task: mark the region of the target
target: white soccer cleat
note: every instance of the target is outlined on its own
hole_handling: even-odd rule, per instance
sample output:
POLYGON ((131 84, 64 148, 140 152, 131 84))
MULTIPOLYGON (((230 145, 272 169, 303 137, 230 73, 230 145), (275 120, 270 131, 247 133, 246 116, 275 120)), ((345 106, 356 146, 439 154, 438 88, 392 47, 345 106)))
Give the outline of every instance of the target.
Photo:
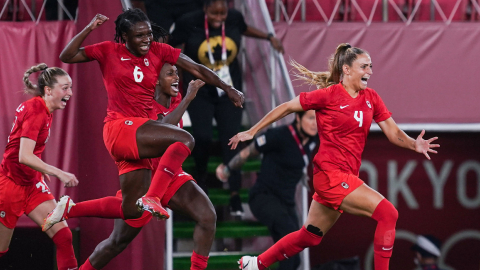
POLYGON ((244 256, 238 261, 239 267, 239 269, 244 270, 259 270, 257 263, 257 257, 255 256, 244 256))
POLYGON ((42 226, 42 231, 46 231, 56 224, 67 219, 68 219, 67 215, 71 208, 71 207, 75 205, 75 204, 68 195, 64 195, 66 196, 61 197, 55 209, 47 215, 47 219, 46 217, 42 226))

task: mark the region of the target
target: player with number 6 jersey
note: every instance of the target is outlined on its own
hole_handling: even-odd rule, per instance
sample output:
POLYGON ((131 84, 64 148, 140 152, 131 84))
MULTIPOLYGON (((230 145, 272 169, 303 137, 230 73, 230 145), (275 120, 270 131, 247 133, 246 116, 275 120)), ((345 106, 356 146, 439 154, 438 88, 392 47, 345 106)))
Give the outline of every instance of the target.
POLYGON ((373 241, 375 270, 388 270, 395 238, 395 229, 398 213, 394 206, 378 192, 370 188, 358 177, 362 154, 372 121, 375 120, 392 144, 424 154, 430 160, 429 153, 438 153, 431 148, 439 147, 439 144, 430 144, 436 137, 427 140, 423 139, 424 131, 415 139, 411 138, 397 126, 379 95, 366 85, 373 73, 370 55, 362 49, 343 43, 338 46, 330 62, 329 72, 313 72, 295 62, 291 63, 298 69, 300 77, 311 83, 329 87, 302 94, 290 101, 282 104, 270 112, 248 131, 242 132, 230 139, 230 144, 234 149, 239 142, 251 139, 261 129, 293 112, 315 110, 320 140, 319 150, 314 159, 313 185, 315 191, 306 222, 301 229, 284 237, 263 253, 257 257, 245 256, 239 260, 240 269, 253 270, 263 270, 275 262, 289 258, 308 247, 320 244, 323 237, 335 223, 343 212, 369 217, 377 221, 377 225, 373 241))
MULTIPOLYGON (((143 211, 151 212, 153 216, 164 219, 169 217, 160 201, 184 161, 190 154, 194 146, 194 139, 189 133, 170 124, 158 121, 153 108, 155 84, 161 69, 164 63, 175 64, 205 82, 224 90, 229 98, 236 106, 241 107, 244 100, 243 94, 224 82, 212 71, 206 67, 196 63, 169 45, 157 43, 161 39, 165 40, 168 34, 161 28, 151 23, 147 16, 139 9, 127 9, 115 19, 115 43, 107 42, 81 47, 82 43, 89 34, 108 20, 106 16, 97 14, 87 26, 69 42, 60 55, 60 59, 66 63, 76 63, 97 60, 100 66, 108 96, 108 109, 103 132, 104 143, 119 169, 122 202, 121 207, 109 208, 109 218, 137 219, 137 226, 141 227, 147 220, 148 214, 143 211), (161 157, 159 164, 152 179, 150 172, 152 168, 150 159, 161 157)), ((102 251, 95 251, 81 268, 82 270, 101 269, 112 257, 102 256, 102 251)))
MULTIPOLYGON (((48 68, 46 64, 39 64, 26 71, 23 78, 26 88, 26 92, 36 96, 19 105, 16 110, 13 124, 0 168, 0 257, 6 254, 18 220, 24 213, 37 224, 41 226, 48 213, 54 209, 56 205, 55 199, 46 183, 45 179, 49 180, 49 175, 54 175, 67 187, 73 187, 78 185, 78 181, 74 175, 46 163, 40 159, 50 135, 53 113, 56 109, 64 109, 72 95, 72 81, 70 77, 63 69, 55 67, 48 68), (38 80, 38 85, 33 85, 29 79, 30 74, 41 71, 38 80)), ((57 264, 59 270, 78 269, 72 245, 72 234, 65 221, 55 225, 47 234, 53 241, 57 250, 57 264)))

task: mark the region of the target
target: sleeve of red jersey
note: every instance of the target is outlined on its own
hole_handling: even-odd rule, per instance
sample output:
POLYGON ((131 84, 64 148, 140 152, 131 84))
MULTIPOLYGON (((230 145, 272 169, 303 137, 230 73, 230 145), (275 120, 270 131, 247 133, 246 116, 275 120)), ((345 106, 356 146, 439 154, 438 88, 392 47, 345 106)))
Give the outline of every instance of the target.
POLYGON ((107 41, 103 42, 91 45, 88 45, 84 47, 85 53, 88 58, 92 60, 96 60, 100 62, 103 60, 104 56, 111 52, 113 48, 114 43, 110 41, 107 41))
POLYGON ((378 123, 386 120, 391 117, 392 114, 387 108, 380 96, 373 90, 372 91, 373 95, 373 99, 372 100, 374 101, 373 108, 374 108, 373 119, 378 123))
POLYGON ((313 110, 318 110, 322 108, 324 108, 327 103, 328 96, 328 92, 324 89, 320 89, 309 92, 304 92, 300 93, 299 97, 300 103, 304 111, 313 110))
POLYGON ((21 122, 22 128, 21 137, 25 137, 37 141, 37 139, 41 129, 45 124, 45 113, 39 110, 45 110, 45 108, 34 107, 32 106, 28 106, 25 108, 25 112, 23 116, 23 121, 21 122))
POLYGON ((167 44, 163 43, 153 42, 151 46, 155 46, 156 51, 155 53, 161 58, 164 63, 168 63, 174 65, 175 65, 178 59, 181 52, 181 50, 179 49, 174 48, 171 46, 167 44))

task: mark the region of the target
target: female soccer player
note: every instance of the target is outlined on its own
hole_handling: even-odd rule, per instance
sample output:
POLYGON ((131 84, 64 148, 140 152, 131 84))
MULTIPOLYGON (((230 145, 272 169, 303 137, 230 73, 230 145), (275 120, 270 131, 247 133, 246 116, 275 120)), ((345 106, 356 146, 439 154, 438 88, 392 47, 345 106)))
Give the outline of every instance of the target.
POLYGON ((108 106, 103 135, 105 144, 118 167, 123 200, 121 209, 111 209, 118 218, 129 219, 141 218, 141 213, 137 209, 150 211, 157 218, 169 218, 167 213, 160 204, 160 200, 163 196, 168 185, 194 146, 193 138, 187 131, 151 119, 157 119, 153 106, 155 86, 160 70, 164 63, 174 64, 196 75, 199 79, 223 89, 235 105, 241 107, 244 99, 243 94, 220 80, 218 76, 203 65, 197 64, 174 48, 165 44, 154 42, 154 38, 165 37, 166 33, 154 26, 140 9, 128 9, 118 16, 115 22, 116 26, 115 42, 108 41, 84 47, 79 47, 91 31, 102 25, 109 18, 98 13, 87 26, 69 42, 60 55, 62 61, 68 63, 77 63, 95 60, 99 62, 108 96, 108 106), (142 188, 149 185, 151 165, 148 158, 162 157, 147 194, 142 188))
MULTIPOLYGON (((194 231, 194 249, 191 259, 191 269, 196 270, 206 269, 210 250, 215 235, 216 221, 216 214, 213 206, 207 196, 194 180, 190 174, 180 170, 175 175, 160 202, 176 212, 182 213, 192 218, 196 223, 194 231)), ((204 85, 204 81, 198 80, 190 82, 187 92, 183 100, 178 88, 179 80, 177 68, 171 64, 165 63, 161 71, 157 82, 154 107, 158 116, 158 121, 183 127, 182 117, 190 103, 195 97, 200 87, 204 85)), ((151 219, 152 215, 146 211, 147 217, 141 221, 129 219, 125 220, 117 219, 111 236, 100 244, 81 269, 92 269, 88 266, 95 264, 95 269, 101 269, 112 259, 124 250, 140 231, 143 225, 151 219)), ((120 190, 116 197, 112 196, 99 199, 81 202, 72 205, 71 200, 66 196, 62 197, 58 205, 45 221, 43 229, 48 230, 51 226, 65 219, 77 217, 90 217, 113 218, 109 212, 109 208, 121 208, 122 195, 120 190)), ((152 159, 152 167, 157 168, 160 158, 152 159)))
POLYGON ((244 256, 239 261, 240 269, 255 270, 262 270, 274 263, 290 257, 311 246, 318 245, 326 234, 343 212, 370 217, 378 222, 374 238, 374 262, 376 270, 388 270, 395 237, 395 229, 398 213, 394 206, 379 193, 369 187, 358 177, 362 154, 372 119, 378 124, 389 140, 394 144, 423 154, 430 160, 429 153, 438 153, 431 148, 439 147, 439 145, 430 143, 438 138, 423 140, 424 129, 415 140, 408 136, 397 126, 379 95, 374 90, 367 87, 367 83, 373 73, 370 55, 364 50, 343 43, 338 46, 330 64, 329 73, 314 73, 305 69, 300 71, 306 73, 314 81, 326 77, 326 82, 329 87, 301 94, 292 100, 276 107, 248 131, 239 133, 230 140, 231 148, 236 148, 239 142, 249 140, 261 129, 293 112, 312 110, 316 111, 317 123, 320 139, 320 148, 314 159, 314 187, 315 191, 306 222, 300 230, 287 235, 257 257, 244 256))
MULTIPOLYGON (((49 175, 56 176, 67 187, 73 187, 78 185, 78 180, 74 175, 41 161, 41 155, 49 138, 53 112, 60 109, 64 109, 72 94, 72 81, 70 77, 63 69, 56 67, 48 68, 46 64, 37 64, 26 71, 23 78, 27 93, 32 93, 36 96, 19 105, 16 111, 15 118, 0 168, 0 257, 6 254, 18 219, 24 213, 37 224, 41 225, 49 212, 55 208, 56 202, 45 181, 45 177, 49 181, 49 175), (30 74, 41 71, 38 80, 38 86, 33 84, 29 79, 30 74)), ((55 225, 47 234, 53 241, 57 250, 57 264, 59 270, 77 269, 77 264, 72 245, 72 234, 65 221, 55 225)))

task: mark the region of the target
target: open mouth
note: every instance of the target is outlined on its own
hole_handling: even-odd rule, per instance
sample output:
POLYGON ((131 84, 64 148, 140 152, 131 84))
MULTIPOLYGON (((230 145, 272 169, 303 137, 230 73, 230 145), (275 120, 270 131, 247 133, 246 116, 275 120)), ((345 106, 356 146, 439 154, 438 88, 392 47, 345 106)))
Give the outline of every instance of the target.
POLYGON ((140 46, 140 49, 143 51, 148 51, 149 47, 149 44, 144 45, 140 46))
POLYGON ((369 80, 369 77, 362 77, 361 79, 363 84, 366 85, 367 85, 367 81, 369 80))
POLYGON ((66 106, 66 105, 70 98, 70 96, 67 96, 61 99, 61 101, 62 105, 65 106, 66 106))
POLYGON ((173 83, 171 84, 171 88, 176 92, 180 91, 178 89, 178 87, 179 83, 177 82, 178 83, 173 83))

